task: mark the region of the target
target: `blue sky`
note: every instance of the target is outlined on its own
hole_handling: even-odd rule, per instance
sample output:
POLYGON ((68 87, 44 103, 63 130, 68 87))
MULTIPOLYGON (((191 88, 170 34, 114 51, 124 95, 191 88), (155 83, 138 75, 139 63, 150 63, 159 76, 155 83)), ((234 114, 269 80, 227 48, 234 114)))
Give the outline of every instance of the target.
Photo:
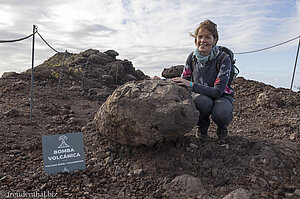
MULTIPOLYGON (((235 52, 240 52, 258 49, 282 42, 300 35, 300 0, 233 0, 229 1, 209 0, 157 0, 153 1, 135 0, 130 1, 124 0, 75 0, 71 1, 61 0, 48 1, 44 0, 0 0, 0 40, 13 39, 23 37, 32 33, 32 25, 36 24, 41 35, 57 50, 78 53, 91 48, 103 51, 113 49, 120 53, 119 59, 127 59, 133 62, 134 67, 140 69, 150 76, 160 75, 164 68, 179 64, 184 64, 187 56, 195 48, 193 39, 188 33, 194 31, 200 22, 206 19, 210 19, 217 23, 220 38, 218 44, 229 47, 235 52)), ((273 85, 273 86, 289 88, 297 49, 298 39, 279 47, 266 51, 242 55, 236 55, 237 65, 241 71, 239 76, 273 85)), ((31 39, 20 42, 0 44, 0 76, 3 72, 10 71, 21 72, 31 67, 31 39)), ((36 42, 35 65, 38 65, 56 53, 48 48, 37 35, 36 42)), ((295 77, 294 85, 300 86, 300 77, 299 60, 295 77)))

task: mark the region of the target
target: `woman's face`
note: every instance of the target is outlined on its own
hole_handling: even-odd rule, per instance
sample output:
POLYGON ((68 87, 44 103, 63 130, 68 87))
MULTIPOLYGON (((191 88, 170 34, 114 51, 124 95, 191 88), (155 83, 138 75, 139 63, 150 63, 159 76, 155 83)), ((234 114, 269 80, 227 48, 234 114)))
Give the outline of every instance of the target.
POLYGON ((195 44, 202 55, 206 56, 209 55, 212 49, 215 44, 215 40, 216 40, 213 36, 207 29, 202 29, 204 30, 199 30, 199 31, 196 38, 195 43, 195 44))

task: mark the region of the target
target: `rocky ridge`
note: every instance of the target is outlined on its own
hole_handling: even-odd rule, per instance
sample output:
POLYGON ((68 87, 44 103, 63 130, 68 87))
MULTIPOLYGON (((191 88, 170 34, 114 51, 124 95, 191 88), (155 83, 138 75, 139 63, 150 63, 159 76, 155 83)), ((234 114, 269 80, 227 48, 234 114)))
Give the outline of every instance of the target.
POLYGON ((203 142, 195 138, 193 130, 181 138, 155 144, 151 147, 142 146, 138 147, 124 146, 103 137, 96 127, 93 121, 95 114, 111 93, 120 85, 132 80, 141 80, 148 77, 139 70, 135 70, 130 61, 116 59, 117 52, 109 51, 102 53, 96 50, 88 50, 79 54, 65 54, 65 65, 62 71, 62 77, 59 81, 59 76, 62 66, 63 54, 57 54, 35 69, 33 124, 29 120, 30 92, 30 71, 22 73, 8 73, 0 79, 0 155, 0 191, 2 196, 8 193, 39 192, 47 191, 55 193, 57 198, 210 198, 300 198, 300 92, 292 92, 290 96, 287 89, 277 88, 240 77, 233 81, 233 88, 235 89, 234 118, 229 127, 230 139, 226 142, 218 142, 215 134, 216 126, 212 124, 209 130, 210 140, 203 142), (60 173, 53 175, 44 174, 41 141, 43 135, 70 133, 83 131, 85 148, 86 170, 72 173, 60 173), (186 189, 179 188, 187 184, 186 189))

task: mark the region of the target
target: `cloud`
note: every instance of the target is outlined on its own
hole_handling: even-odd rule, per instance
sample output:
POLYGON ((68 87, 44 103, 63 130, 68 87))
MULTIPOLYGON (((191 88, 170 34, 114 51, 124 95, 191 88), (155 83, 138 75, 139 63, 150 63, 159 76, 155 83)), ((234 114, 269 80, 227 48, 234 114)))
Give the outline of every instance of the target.
POLYGON ((84 27, 83 25, 83 30, 87 30, 86 31, 92 34, 95 33, 97 33, 95 34, 105 32, 112 33, 117 31, 113 29, 100 24, 93 24, 91 25, 87 25, 84 27))

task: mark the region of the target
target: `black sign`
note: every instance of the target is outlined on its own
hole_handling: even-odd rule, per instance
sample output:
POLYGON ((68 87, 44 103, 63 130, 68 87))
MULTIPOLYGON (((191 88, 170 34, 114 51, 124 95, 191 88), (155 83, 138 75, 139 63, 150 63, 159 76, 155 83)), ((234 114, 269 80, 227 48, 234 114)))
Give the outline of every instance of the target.
POLYGON ((44 166, 44 172, 50 174, 54 174, 60 172, 71 172, 77 170, 84 170, 85 168, 84 148, 83 143, 83 136, 81 132, 77 133, 73 133, 45 136, 42 137, 43 154, 44 166))

